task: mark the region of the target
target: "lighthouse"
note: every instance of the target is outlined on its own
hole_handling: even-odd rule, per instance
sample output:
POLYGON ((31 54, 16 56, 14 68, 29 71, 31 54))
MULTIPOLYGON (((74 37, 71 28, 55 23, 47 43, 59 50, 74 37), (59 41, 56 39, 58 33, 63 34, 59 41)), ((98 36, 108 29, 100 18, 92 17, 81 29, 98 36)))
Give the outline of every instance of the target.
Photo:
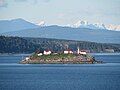
POLYGON ((81 48, 77 47, 77 54, 80 54, 80 49, 81 48))
POLYGON ((77 46, 77 54, 86 55, 88 53, 84 50, 80 50, 79 46, 78 48, 77 46))

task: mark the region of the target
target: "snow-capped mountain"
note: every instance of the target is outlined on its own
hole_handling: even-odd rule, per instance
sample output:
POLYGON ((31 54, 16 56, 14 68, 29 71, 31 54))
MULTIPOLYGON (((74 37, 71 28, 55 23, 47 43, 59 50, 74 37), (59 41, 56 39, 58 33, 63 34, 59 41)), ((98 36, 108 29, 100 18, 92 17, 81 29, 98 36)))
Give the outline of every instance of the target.
POLYGON ((86 21, 81 21, 79 20, 78 22, 73 25, 73 27, 78 28, 83 28, 96 29, 106 29, 105 25, 103 24, 97 23, 93 24, 89 23, 86 21))
POLYGON ((109 24, 111 25, 106 25, 106 27, 109 31, 110 30, 120 31, 120 25, 115 25, 109 24))
POLYGON ((41 26, 45 26, 45 21, 41 21, 36 25, 41 26))
MULTIPOLYGON (((15 20, 0 21, 0 29, 1 35, 11 36, 28 37, 33 37, 50 38, 61 39, 76 40, 97 42, 104 43, 120 43, 120 32, 109 30, 107 30, 105 25, 103 24, 91 24, 86 21, 79 21, 71 27, 70 25, 65 26, 49 25, 51 26, 43 25, 46 23, 43 21, 41 21, 38 26, 34 24, 26 21, 22 19, 13 19, 15 20), (102 29, 104 30, 99 30, 102 29)), ((117 29, 115 28, 114 28, 115 30, 117 29)))
MULTIPOLYGON (((46 27, 47 26, 45 21, 40 21, 39 23, 35 24, 27 21, 23 19, 19 18, 20 19, 5 20, 0 20, 0 33, 11 32, 12 31, 16 31, 28 29, 31 29, 39 27, 46 27)), ((111 30, 116 31, 120 31, 120 25, 110 25, 112 24, 108 25, 98 23, 92 24, 94 23, 90 23, 86 21, 79 21, 81 20, 77 21, 75 24, 71 25, 69 24, 60 26, 62 27, 66 27, 77 28, 85 28, 95 30, 100 29, 111 30)))
POLYGON ((120 25, 111 25, 113 24, 106 25, 102 23, 93 23, 95 24, 91 23, 90 23, 86 21, 80 21, 79 19, 79 21, 72 25, 71 27, 78 28, 83 28, 96 29, 105 29, 109 30, 120 31, 120 25))
POLYGON ((80 20, 73 25, 73 26, 77 28, 80 27, 85 27, 89 24, 88 23, 87 21, 80 21, 80 20))

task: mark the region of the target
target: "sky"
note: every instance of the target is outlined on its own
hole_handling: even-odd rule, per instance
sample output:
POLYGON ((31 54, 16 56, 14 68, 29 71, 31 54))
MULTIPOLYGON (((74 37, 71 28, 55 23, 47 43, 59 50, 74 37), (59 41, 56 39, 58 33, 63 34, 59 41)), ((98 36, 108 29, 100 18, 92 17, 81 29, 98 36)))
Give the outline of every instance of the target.
POLYGON ((120 0, 0 0, 0 20, 6 20, 11 19, 22 18, 26 20, 34 23, 38 23, 42 21, 44 21, 48 24, 52 24, 63 25, 72 24, 78 21, 79 20, 83 20, 87 21, 91 23, 100 23, 109 24, 120 25, 120 0))

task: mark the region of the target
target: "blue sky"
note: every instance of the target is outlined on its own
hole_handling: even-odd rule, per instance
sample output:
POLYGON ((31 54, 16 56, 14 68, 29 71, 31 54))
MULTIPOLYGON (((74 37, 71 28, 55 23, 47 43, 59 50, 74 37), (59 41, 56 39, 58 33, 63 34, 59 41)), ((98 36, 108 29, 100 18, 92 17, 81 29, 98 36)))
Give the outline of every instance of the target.
POLYGON ((48 24, 56 24, 61 25, 72 24, 78 21, 79 20, 85 20, 91 23, 98 22, 106 24, 116 24, 116 25, 120 24, 120 0, 0 0, 0 20, 7 19, 22 18, 31 22, 37 23, 43 20, 48 24))

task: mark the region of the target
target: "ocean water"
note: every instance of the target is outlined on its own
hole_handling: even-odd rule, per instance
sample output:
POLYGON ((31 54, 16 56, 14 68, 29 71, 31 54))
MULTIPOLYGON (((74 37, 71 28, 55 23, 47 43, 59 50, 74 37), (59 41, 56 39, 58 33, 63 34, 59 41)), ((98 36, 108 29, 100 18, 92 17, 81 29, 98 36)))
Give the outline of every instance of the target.
POLYGON ((104 64, 33 64, 19 64, 18 62, 27 55, 21 54, 23 55, 20 54, 16 55, 0 55, 0 90, 120 90, 120 54, 93 54, 97 60, 101 60, 105 62, 104 64))

